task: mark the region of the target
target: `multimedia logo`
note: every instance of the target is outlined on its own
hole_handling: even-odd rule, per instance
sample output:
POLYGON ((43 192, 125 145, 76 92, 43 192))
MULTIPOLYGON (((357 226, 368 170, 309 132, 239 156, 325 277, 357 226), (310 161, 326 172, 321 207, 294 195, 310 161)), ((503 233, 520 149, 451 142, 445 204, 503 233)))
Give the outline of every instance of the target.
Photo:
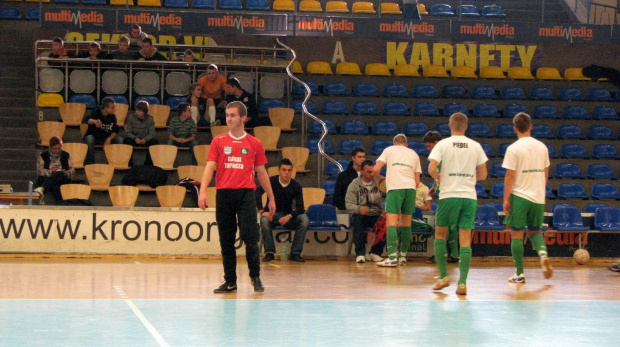
POLYGON ((379 23, 379 32, 398 33, 404 33, 414 39, 415 34, 431 34, 431 35, 435 33, 435 26, 425 21, 420 23, 409 22, 400 21, 396 21, 388 23, 379 23))
POLYGON ((244 32, 244 28, 248 28, 260 30, 264 30, 266 25, 263 18, 257 16, 253 16, 249 18, 244 18, 241 16, 226 15, 219 17, 209 17, 207 21, 207 27, 234 28, 242 33, 244 32))
POLYGON ((460 25, 460 34, 475 35, 486 36, 491 37, 494 42, 496 36, 511 37, 515 35, 515 27, 508 24, 504 24, 500 26, 496 26, 495 24, 488 25, 483 23, 478 23, 471 25, 460 25))
POLYGON ((162 26, 182 26, 182 18, 178 16, 173 13, 163 16, 158 13, 152 15, 148 12, 143 12, 136 15, 131 14, 127 14, 123 16, 123 24, 132 24, 149 25, 156 28, 160 30, 162 26))
POLYGON ((563 37, 568 40, 572 43, 574 38, 593 38, 593 30, 585 26, 582 26, 578 28, 573 28, 571 25, 567 28, 561 25, 557 25, 552 27, 543 27, 539 28, 539 37, 563 37))
POLYGON ((333 36, 334 32, 353 32, 355 29, 355 24, 345 19, 338 20, 336 21, 331 18, 329 20, 325 20, 322 18, 315 18, 311 21, 305 20, 301 20, 298 22, 297 29, 300 30, 307 30, 324 31, 328 33, 333 36))
POLYGON ((69 22, 79 26, 81 29, 83 23, 91 23, 95 25, 103 25, 104 21, 104 15, 98 11, 92 10, 87 13, 83 13, 79 10, 75 11, 67 10, 63 10, 56 12, 45 12, 44 20, 48 22, 69 22))

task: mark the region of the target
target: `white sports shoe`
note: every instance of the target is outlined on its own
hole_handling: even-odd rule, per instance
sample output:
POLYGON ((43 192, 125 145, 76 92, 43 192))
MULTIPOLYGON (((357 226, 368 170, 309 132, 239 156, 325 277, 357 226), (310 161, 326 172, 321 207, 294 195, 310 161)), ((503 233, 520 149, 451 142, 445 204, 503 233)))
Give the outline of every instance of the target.
POLYGON ((384 258, 376 254, 370 253, 369 254, 366 258, 366 260, 369 260, 374 262, 378 262, 383 261, 384 258))
POLYGON ((356 257, 356 263, 365 263, 366 261, 366 260, 365 256, 361 255, 356 257))
POLYGON ((392 260, 391 260, 388 258, 385 259, 385 260, 375 263, 379 266, 384 267, 396 267, 398 262, 396 259, 392 260))
POLYGON ((508 279, 508 282, 513 283, 524 283, 526 282, 524 274, 520 274, 512 276, 508 279))
POLYGON ((43 205, 45 204, 43 199, 44 197, 44 188, 42 187, 38 187, 33 190, 34 195, 35 194, 38 194, 39 198, 39 204, 43 205))
POLYGON ((403 266, 405 266, 407 262, 406 255, 408 254, 405 252, 400 252, 400 254, 398 260, 398 265, 403 266))

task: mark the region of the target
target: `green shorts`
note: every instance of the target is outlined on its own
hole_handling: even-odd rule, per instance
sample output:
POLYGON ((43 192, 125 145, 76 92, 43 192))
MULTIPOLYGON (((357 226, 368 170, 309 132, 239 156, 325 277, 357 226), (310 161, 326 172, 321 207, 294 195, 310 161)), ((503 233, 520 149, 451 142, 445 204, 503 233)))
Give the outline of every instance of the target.
POLYGON ((465 198, 447 198, 438 200, 438 206, 436 212, 436 218, 435 222, 436 226, 442 227, 457 226, 461 229, 474 229, 474 225, 477 209, 477 200, 465 198))
POLYGON ((396 190, 391 190, 387 192, 385 204, 386 208, 386 213, 399 214, 401 213, 405 215, 413 215, 415 209, 416 191, 413 189, 398 189, 396 190))
POLYGON ((509 199, 511 206, 511 215, 504 218, 503 224, 508 225, 513 230, 524 230, 526 226, 531 231, 539 231, 543 223, 545 204, 538 204, 524 198, 512 194, 509 199))

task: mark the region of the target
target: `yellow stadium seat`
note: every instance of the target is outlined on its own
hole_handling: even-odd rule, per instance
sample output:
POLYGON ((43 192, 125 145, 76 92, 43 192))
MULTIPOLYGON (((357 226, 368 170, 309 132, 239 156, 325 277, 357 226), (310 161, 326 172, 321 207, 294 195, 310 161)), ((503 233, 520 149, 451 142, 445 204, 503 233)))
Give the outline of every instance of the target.
POLYGON ((315 74, 332 75, 333 73, 331 66, 329 63, 322 61, 312 61, 307 64, 307 68, 306 69, 308 74, 315 74))
POLYGON ((294 109, 290 108, 273 107, 268 110, 269 117, 272 123, 272 125, 281 129, 281 131, 293 131, 297 129, 291 128, 294 116, 294 109))
POLYGON ((382 14, 402 14, 402 12, 400 8, 398 3, 381 3, 381 5, 380 10, 382 14))
POLYGON ((480 68, 479 74, 480 78, 489 79, 505 79, 505 76, 503 72, 500 67, 496 66, 485 66, 480 68))
POLYGON ((258 126, 253 129, 255 137, 259 139, 263 144, 265 151, 276 152, 281 151, 277 147, 278 141, 280 137, 281 133, 281 128, 274 126, 258 126))
POLYGON ((66 125, 64 123, 55 121, 42 121, 37 123, 37 128, 40 139, 39 145, 41 146, 48 147, 50 138, 54 136, 58 137, 58 138, 62 139, 66 129, 66 125))
POLYGON ((302 191, 304 199, 304 208, 307 209, 310 205, 319 204, 323 204, 325 199, 326 191, 322 188, 303 187, 302 191))
POLYGON ((159 144, 157 145, 151 145, 148 149, 154 165, 159 167, 165 170, 174 170, 174 165, 178 150, 178 147, 173 145, 159 144))
POLYGON ((155 127, 158 129, 162 129, 167 128, 167 123, 170 113, 170 106, 166 105, 157 105, 153 104, 149 106, 149 112, 153 118, 155 123, 155 127))
POLYGON ((582 72, 582 68, 567 68, 564 72, 564 78, 565 80, 574 81, 591 81, 591 78, 585 77, 582 72))
POLYGON ((135 206, 139 193, 139 188, 134 186, 124 186, 111 186, 108 191, 113 207, 131 207, 135 206))
POLYGON ((161 3, 160 0, 138 0, 137 2, 139 7, 140 6, 159 7, 161 7, 161 3))
POLYGON ((86 105, 81 103, 62 103, 58 108, 62 121, 68 126, 79 126, 81 123, 83 118, 86 111, 86 105))
POLYGON ((511 79, 534 79, 534 77, 531 72, 529 68, 523 67, 511 67, 508 72, 508 78, 511 79))
POLYGON ((275 0, 273 3, 273 10, 276 11, 295 11, 295 5, 293 1, 291 0, 275 0))
POLYGON ((326 4, 325 12, 348 13, 350 11, 349 10, 345 1, 328 1, 326 4))
POLYGON ((107 164, 90 164, 85 166, 86 177, 92 190, 101 191, 106 191, 109 189, 111 180, 112 180, 114 173, 114 166, 107 164))
POLYGON ((59 94, 55 93, 42 93, 38 96, 37 101, 37 107, 54 107, 56 108, 60 106, 64 101, 63 97, 59 94))
POLYGON ((365 13, 372 14, 376 13, 374 6, 372 2, 362 1, 358 1, 353 3, 352 8, 352 12, 355 13, 365 13))
POLYGON ((132 0, 110 0, 110 5, 115 5, 126 6, 124 5, 132 6, 134 5, 134 1, 132 0))
POLYGON ((228 132, 228 126, 224 125, 220 125, 216 126, 211 126, 210 131, 211 129, 212 138, 216 138, 215 137, 228 132))
POLYGON ((177 171, 179 179, 187 178, 191 178, 199 182, 202 180, 203 174, 205 170, 205 166, 191 165, 182 165, 184 166, 179 166, 177 167, 177 171))
POLYGON ((391 76, 391 74, 386 64, 380 63, 370 63, 365 66, 365 74, 368 76, 391 76))
POLYGON ((339 62, 336 68, 336 73, 339 75, 362 75, 360 68, 358 64, 354 62, 339 62))
POLYGON ((303 74, 304 72, 302 67, 300 63, 297 60, 293 62, 292 69, 292 73, 295 74, 303 74))
POLYGON ((89 200, 91 192, 91 186, 84 184, 64 184, 60 186, 61 195, 63 200, 76 199, 89 200))
POLYGON ((299 11, 304 12, 323 12, 323 10, 320 2, 316 0, 302 0, 299 4, 299 11))
POLYGON ((84 161, 87 153, 88 145, 84 143, 67 142, 63 144, 62 149, 67 152, 70 156, 75 169, 84 169, 84 161))
POLYGON ((401 77, 420 77, 420 75, 417 68, 410 64, 397 64, 394 68, 394 76, 401 77))
POLYGON ((182 207, 186 195, 186 191, 185 187, 172 185, 164 185, 156 187, 156 195, 158 200, 161 207, 182 207))
POLYGON ((420 15, 429 15, 429 14, 424 4, 420 4, 420 3, 416 6, 418 7, 418 11, 420 15))
POLYGON ((129 162, 131 159, 133 151, 133 146, 126 144, 109 144, 104 146, 104 151, 108 164, 112 165, 116 170, 130 170, 129 162))
POLYGON ((430 64, 423 67, 423 76, 426 77, 445 78, 449 77, 445 67, 441 65, 434 65, 430 64))
POLYGON ((309 149, 304 147, 282 147, 282 157, 290 159, 294 166, 294 170, 298 173, 304 173, 311 172, 311 170, 305 168, 309 155, 309 149))
POLYGON ((210 147, 210 145, 196 145, 198 146, 194 146, 193 150, 194 152, 194 156, 199 166, 203 166, 206 165, 207 157, 210 147))
POLYGON ((123 127, 129 110, 129 108, 128 104, 120 103, 116 103, 115 110, 115 115, 117 119, 117 124, 119 127, 123 127))
MULTIPOLYGON (((40 2, 40 0, 25 0, 28 2, 40 2)), ((49 0, 41 0, 41 2, 45 3, 49 3, 51 1, 49 0)), ((21 1, 19 0, 14 0, 17 1, 21 1)))
POLYGON ((536 78, 540 80, 561 80, 563 79, 560 74, 559 70, 553 67, 542 67, 537 69, 536 74, 536 78))
POLYGON ((474 70, 471 66, 453 66, 452 70, 451 71, 451 77, 454 78, 478 78, 474 70))

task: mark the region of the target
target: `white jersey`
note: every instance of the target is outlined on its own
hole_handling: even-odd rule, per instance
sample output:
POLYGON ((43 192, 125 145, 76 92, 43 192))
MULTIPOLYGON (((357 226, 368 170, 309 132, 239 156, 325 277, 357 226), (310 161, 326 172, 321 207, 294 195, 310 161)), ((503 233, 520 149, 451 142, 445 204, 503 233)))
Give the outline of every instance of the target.
POLYGON ((416 152, 404 146, 394 145, 384 149, 377 161, 385 163, 387 172, 386 177, 386 191, 401 189, 416 189, 415 177, 415 173, 421 173, 421 167, 419 157, 416 152))
POLYGON ((476 181, 476 170, 478 166, 488 161, 487 157, 479 143, 464 136, 452 136, 438 142, 429 155, 428 160, 432 159, 441 164, 440 177, 440 190, 439 199, 450 198, 460 198, 477 199, 475 187, 476 181))
POLYGON ((515 180, 512 193, 518 196, 538 204, 545 204, 545 182, 546 184, 545 169, 550 165, 548 149, 542 142, 531 137, 523 137, 508 147, 502 165, 503 168, 515 171, 515 180))

